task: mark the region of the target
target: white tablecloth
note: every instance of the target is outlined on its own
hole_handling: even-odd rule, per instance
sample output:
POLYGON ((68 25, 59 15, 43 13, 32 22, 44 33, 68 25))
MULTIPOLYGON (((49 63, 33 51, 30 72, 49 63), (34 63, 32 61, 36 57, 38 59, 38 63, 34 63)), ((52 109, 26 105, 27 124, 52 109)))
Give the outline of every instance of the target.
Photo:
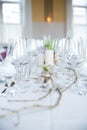
MULTIPOLYGON (((46 130, 68 130, 66 129, 73 130, 87 130, 87 97, 85 96, 76 95, 69 92, 64 93, 64 94, 59 106, 52 110, 38 110, 34 111, 30 110, 23 113, 21 113, 20 117, 20 121, 18 126, 16 127, 15 128, 14 123, 16 123, 16 119, 17 120, 15 116, 9 117, 2 119, 0 119, 0 130, 33 130, 41 130, 39 129, 46 130)), ((0 101, 0 105, 1 107, 4 102, 4 101, 1 97, 0 101)), ((8 108, 9 106, 9 104, 5 106, 8 108)))
MULTIPOLYGON (((82 96, 69 90, 65 91, 67 92, 64 92, 61 100, 59 106, 58 106, 55 108, 50 110, 40 109, 31 109, 21 112, 19 118, 19 124, 20 125, 16 126, 15 125, 17 121, 17 117, 16 115, 12 115, 4 118, 2 119, 0 119, 0 130, 35 130, 87 130, 87 96, 82 96)), ((4 107, 9 108, 9 104, 10 106, 10 108, 15 109, 13 108, 17 107, 17 103, 8 103, 7 100, 8 97, 0 97, 0 108, 4 107)), ((24 104, 24 105, 29 103, 18 103, 19 108, 20 107, 24 104)), ((50 100, 53 100, 54 98, 54 96, 52 96, 50 100)), ((4 114, 2 113, 0 113, 0 114, 4 114)), ((49 102, 48 100, 47 102, 49 102)))

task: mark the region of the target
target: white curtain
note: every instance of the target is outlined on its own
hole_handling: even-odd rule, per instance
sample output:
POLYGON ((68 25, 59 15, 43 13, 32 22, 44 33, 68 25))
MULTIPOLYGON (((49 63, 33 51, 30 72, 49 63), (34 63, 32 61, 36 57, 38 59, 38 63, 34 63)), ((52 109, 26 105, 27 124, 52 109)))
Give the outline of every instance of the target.
POLYGON ((22 33, 21 29, 21 25, 5 24, 1 23, 3 24, 0 24, 0 44, 1 42, 4 43, 8 42, 9 39, 17 37, 21 37, 22 33))

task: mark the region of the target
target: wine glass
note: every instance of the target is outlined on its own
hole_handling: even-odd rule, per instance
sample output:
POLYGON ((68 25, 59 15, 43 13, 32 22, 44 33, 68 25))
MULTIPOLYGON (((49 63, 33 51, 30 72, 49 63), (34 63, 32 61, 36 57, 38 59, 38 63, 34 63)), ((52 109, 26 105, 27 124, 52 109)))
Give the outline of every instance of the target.
POLYGON ((14 44, 14 49, 12 57, 12 61, 11 62, 15 67, 16 73, 15 77, 16 83, 19 87, 24 88, 22 87, 26 87, 25 81, 26 79, 26 70, 28 63, 29 65, 30 60, 28 46, 29 48, 29 43, 27 39, 23 38, 19 38, 15 40, 13 44, 14 44))
POLYGON ((2 45, 0 45, 0 62, 2 62, 6 57, 6 55, 7 47, 5 47, 2 45))
POLYGON ((30 39, 29 46, 29 50, 30 64, 30 75, 35 73, 36 69, 38 65, 38 58, 39 52, 38 50, 39 46, 38 48, 39 44, 38 46, 38 40, 34 39, 30 39))
POLYGON ((10 57, 12 52, 12 45, 11 42, 8 42, 8 43, 2 45, 1 47, 3 48, 1 49, 1 56, 2 56, 2 60, 0 64, 0 80, 1 82, 5 82, 9 88, 9 83, 7 83, 8 82, 8 80, 6 81, 6 79, 8 79, 8 76, 9 78, 13 76, 11 76, 9 77, 9 75, 12 75, 13 71, 14 71, 14 67, 12 66, 10 62, 10 57), (7 77, 7 78, 6 78, 7 77))
POLYGON ((82 41, 76 38, 67 38, 66 36, 65 40, 64 49, 63 53, 64 51, 63 58, 66 65, 73 68, 74 66, 74 68, 78 68, 81 64, 83 60, 82 55, 82 51, 81 51, 83 47, 82 41))
POLYGON ((15 88, 13 86, 15 85, 14 78, 15 70, 14 72, 14 67, 10 64, 7 62, 3 63, 0 67, 0 75, 3 82, 1 82, 3 86, 1 94, 0 93, 1 96, 14 95, 14 92, 13 92, 15 88), (12 93, 11 94, 11 92, 12 92, 12 93))
POLYGON ((14 87, 15 83, 13 77, 14 77, 14 73, 9 72, 5 72, 3 75, 3 77, 5 81, 4 80, 5 85, 4 90, 3 90, 1 95, 5 96, 9 96, 7 95, 11 96, 10 95, 13 96, 14 96, 16 91, 16 87, 14 87))

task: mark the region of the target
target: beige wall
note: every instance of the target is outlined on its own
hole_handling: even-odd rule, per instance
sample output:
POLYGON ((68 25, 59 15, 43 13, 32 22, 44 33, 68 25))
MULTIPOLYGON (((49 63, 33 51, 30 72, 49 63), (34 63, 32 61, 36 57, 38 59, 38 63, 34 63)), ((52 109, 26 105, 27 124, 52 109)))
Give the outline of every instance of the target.
POLYGON ((32 0, 32 18, 34 22, 40 21, 43 22, 45 18, 44 17, 44 0, 32 0))
POLYGON ((65 22, 66 20, 66 0, 53 0, 53 7, 54 21, 57 22, 65 22))
MULTIPOLYGON (((65 22, 66 20, 66 0, 53 0, 53 10, 54 22, 65 22)), ((32 9, 33 21, 36 22, 44 22, 45 21, 44 14, 44 0, 32 0, 32 9)))

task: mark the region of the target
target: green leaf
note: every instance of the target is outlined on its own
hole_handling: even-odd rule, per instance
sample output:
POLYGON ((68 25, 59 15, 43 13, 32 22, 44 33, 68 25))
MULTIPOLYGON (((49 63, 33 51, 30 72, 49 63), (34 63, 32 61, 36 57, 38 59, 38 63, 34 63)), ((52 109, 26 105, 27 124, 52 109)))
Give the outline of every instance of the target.
POLYGON ((57 42, 53 39, 49 37, 48 36, 45 42, 45 48, 49 50, 55 50, 55 42, 57 42))
POLYGON ((49 67, 45 65, 42 66, 44 67, 42 67, 44 71, 49 71, 49 67))

